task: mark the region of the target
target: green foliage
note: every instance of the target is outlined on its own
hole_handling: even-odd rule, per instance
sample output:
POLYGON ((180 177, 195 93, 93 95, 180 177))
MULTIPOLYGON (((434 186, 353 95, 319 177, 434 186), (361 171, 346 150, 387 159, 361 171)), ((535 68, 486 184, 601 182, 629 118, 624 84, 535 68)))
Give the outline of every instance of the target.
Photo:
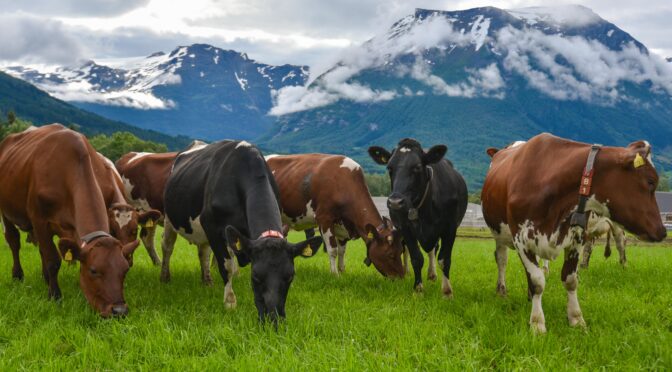
POLYGON ((468 196, 468 202, 477 204, 481 204, 481 190, 478 190, 478 191, 470 193, 468 196))
POLYGON ((16 115, 14 111, 12 110, 8 112, 7 116, 7 120, 10 125, 15 123, 16 119, 16 115))
POLYGON ((365 179, 369 192, 373 196, 388 196, 390 193, 390 182, 388 174, 369 173, 365 173, 365 179))
MULTIPOLYGON (((23 131, 32 125, 30 122, 22 120, 18 118, 14 117, 12 121, 2 122, 0 120, 0 141, 10 134, 19 132, 23 131)), ((9 114, 8 117, 9 120, 9 114)))
MULTIPOLYGON (((559 279, 563 259, 551 263, 551 273, 542 299, 549 333, 540 337, 529 333, 530 304, 527 300, 526 276, 519 260, 510 256, 507 274, 508 298, 495 296, 496 268, 493 239, 470 239, 458 237, 453 254, 451 277, 455 295, 451 301, 441 295, 441 281, 425 281, 425 294, 414 294, 412 274, 401 280, 385 280, 374 268, 362 265, 366 250, 361 240, 349 242, 346 257, 346 272, 338 278, 329 273, 328 255, 321 252, 311 259, 296 259, 296 273, 287 301, 287 320, 277 330, 258 325, 250 282, 250 266, 242 268, 233 281, 238 307, 227 311, 222 302, 223 282, 213 267, 214 287, 202 286, 196 252, 179 237, 171 261, 172 283, 159 283, 160 269, 153 266, 142 246, 137 250, 125 283, 125 297, 131 309, 126 319, 101 319, 89 307, 79 287, 79 266, 63 265, 58 276, 64 298, 58 302, 48 301, 37 248, 24 244, 21 255, 25 276, 23 283, 11 279, 12 253, 0 237, 0 300, 3 306, 0 318, 0 370, 211 370, 220 369, 249 371, 412 370, 454 371, 459 370, 672 370, 672 331, 672 282, 668 273, 672 260, 669 245, 661 244, 645 247, 628 245, 629 266, 625 271, 614 256, 607 260, 602 258, 598 247, 588 270, 580 271, 579 300, 588 328, 584 330, 569 328, 566 317, 566 291, 559 279)), ((302 234, 290 233, 291 242, 303 238, 302 234)), ((156 247, 160 246, 161 230, 156 233, 156 247)))
POLYGON ((123 155, 131 151, 138 152, 167 152, 168 150, 166 145, 140 139, 131 133, 127 132, 117 132, 109 136, 103 134, 97 135, 89 139, 90 142, 94 148, 105 156, 113 161, 115 161, 123 155))

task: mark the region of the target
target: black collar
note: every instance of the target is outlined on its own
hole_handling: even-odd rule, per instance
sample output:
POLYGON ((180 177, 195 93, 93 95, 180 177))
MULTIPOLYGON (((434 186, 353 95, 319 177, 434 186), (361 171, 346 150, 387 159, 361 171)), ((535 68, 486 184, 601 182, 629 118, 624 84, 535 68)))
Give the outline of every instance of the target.
POLYGON ((587 216, 585 212, 585 207, 590 195, 592 185, 592 181, 594 173, 594 164, 597 156, 602 146, 603 145, 595 144, 591 146, 591 147, 581 179, 579 190, 579 202, 576 211, 571 215, 570 224, 572 227, 577 226, 585 230, 587 225, 587 216))

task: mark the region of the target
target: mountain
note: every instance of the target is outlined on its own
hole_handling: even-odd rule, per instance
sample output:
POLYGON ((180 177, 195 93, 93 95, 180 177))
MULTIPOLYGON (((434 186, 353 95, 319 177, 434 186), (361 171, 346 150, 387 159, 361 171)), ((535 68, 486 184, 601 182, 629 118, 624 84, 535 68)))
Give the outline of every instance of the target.
POLYGON ((307 86, 280 89, 271 113, 278 118, 273 130, 258 140, 264 148, 280 153, 316 151, 349 154, 369 170, 384 171, 367 157, 367 147, 374 144, 392 147, 403 137, 416 137, 427 147, 441 142, 448 145, 448 157, 465 176, 471 189, 479 188, 490 163, 484 149, 493 146, 498 147, 545 132, 586 142, 621 146, 638 139, 646 139, 653 144, 657 163, 669 169, 672 165, 672 67, 662 59, 650 54, 646 47, 626 32, 581 5, 553 8, 530 8, 509 10, 487 7, 458 11, 440 11, 420 9, 398 21, 386 32, 349 51, 340 61, 307 86))
POLYGON ((114 121, 86 111, 55 98, 47 93, 24 81, 13 77, 0 71, 0 111, 4 113, 13 111, 21 118, 32 122, 36 125, 42 125, 56 122, 66 125, 74 124, 79 125, 82 132, 88 135, 99 134, 109 134, 119 131, 126 131, 132 133, 140 138, 157 142, 164 143, 173 150, 184 148, 191 140, 186 137, 173 137, 154 131, 141 129, 118 121, 114 121))
POLYGON ((75 68, 63 67, 48 70, 28 67, 17 66, 6 68, 9 73, 33 83, 57 97, 65 100, 79 107, 113 119, 128 122, 143 128, 155 130, 170 134, 181 134, 209 140, 228 138, 250 139, 268 130, 274 119, 266 115, 272 106, 272 92, 287 86, 303 85, 307 81, 308 67, 293 65, 273 66, 256 62, 243 53, 221 49, 205 44, 194 44, 177 48, 168 54, 157 52, 145 58, 128 60, 117 66, 107 66, 91 61, 75 68))

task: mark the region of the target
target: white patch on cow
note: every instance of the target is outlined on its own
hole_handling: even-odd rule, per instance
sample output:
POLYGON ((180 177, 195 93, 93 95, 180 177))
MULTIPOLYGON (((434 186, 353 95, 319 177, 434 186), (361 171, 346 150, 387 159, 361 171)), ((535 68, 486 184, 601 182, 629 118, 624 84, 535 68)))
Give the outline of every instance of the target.
POLYGON ((338 251, 337 244, 334 246, 331 245, 331 239, 333 236, 332 232, 328 229, 325 231, 321 231, 321 233, 328 255, 330 263, 330 270, 332 274, 338 275, 339 273, 337 267, 337 257, 338 251))
POLYGON ((186 233, 186 230, 181 226, 177 231, 180 235, 186 239, 189 243, 197 245, 205 244, 209 243, 207 237, 200 222, 200 216, 198 216, 194 219, 190 218, 189 222, 192 232, 191 234, 186 233))
POLYGON ((245 141, 240 141, 236 146, 235 148, 237 149, 241 147, 250 147, 252 146, 249 142, 245 141))
POLYGON ((410 148, 406 147, 401 147, 399 150, 399 152, 406 153, 406 152, 410 152, 411 150, 410 148))
POLYGON ((284 214, 284 211, 282 214, 282 219, 283 223, 288 225, 294 230, 301 231, 312 228, 316 227, 317 223, 315 217, 315 213, 312 207, 312 200, 306 204, 306 210, 304 214, 295 218, 291 218, 284 214))
POLYGON ((121 179, 124 186, 124 195, 129 204, 139 210, 144 211, 148 211, 152 209, 147 200, 142 198, 138 199, 134 199, 132 196, 132 191, 134 187, 130 180, 122 176, 121 179))
POLYGON ((28 132, 33 131, 37 129, 39 129, 35 126, 32 125, 30 126, 24 130, 24 132, 28 132))
POLYGON ((272 154, 264 156, 265 161, 269 161, 267 160, 277 157, 282 155, 275 154, 272 154))
POLYGON ((531 252, 544 259, 554 260, 559 254, 563 250, 570 247, 573 242, 571 229, 560 241, 560 228, 557 229, 549 236, 543 233, 539 232, 531 221, 527 220, 520 225, 518 234, 513 239, 516 248, 521 249, 523 248, 528 251, 531 252))
POLYGON ((510 144, 510 148, 515 148, 520 146, 526 143, 526 141, 515 141, 511 146, 510 144))
POLYGON ((120 228, 124 228, 132 219, 133 215, 133 211, 115 211, 114 214, 115 220, 119 226, 120 228))
POLYGON ((154 154, 150 152, 138 152, 140 153, 135 153, 135 154, 132 158, 128 160, 127 164, 129 164, 143 157, 154 154))
POLYGON ((652 160, 652 151, 650 150, 651 146, 648 141, 644 140, 645 146, 649 149, 648 154, 646 158, 649 162, 651 165, 651 166, 655 168, 655 166, 652 160))
POLYGON ((185 155, 202 150, 203 148, 207 147, 207 144, 201 143, 193 145, 188 149, 180 154, 180 156, 185 155))
POLYGON ((355 171, 360 169, 360 165, 349 157, 344 157, 342 163, 341 162, 340 168, 346 168, 350 170, 351 171, 355 171))

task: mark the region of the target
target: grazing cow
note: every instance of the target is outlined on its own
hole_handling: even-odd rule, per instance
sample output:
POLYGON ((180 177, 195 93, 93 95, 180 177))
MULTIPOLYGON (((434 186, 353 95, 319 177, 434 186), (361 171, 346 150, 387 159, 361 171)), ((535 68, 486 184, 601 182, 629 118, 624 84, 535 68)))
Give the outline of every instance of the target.
POLYGON ((601 236, 606 235, 606 240, 604 256, 606 258, 610 257, 611 253, 611 249, 610 245, 612 235, 620 256, 620 263, 624 268, 627 263, 625 252, 626 238, 624 230, 610 220, 608 219, 602 219, 599 223, 595 224, 591 228, 587 233, 586 239, 583 246, 582 260, 580 264, 580 268, 588 268, 591 254, 595 240, 601 236))
POLYGON ((642 141, 634 142, 626 148, 593 146, 556 137, 549 134, 542 134, 533 138, 523 146, 505 150, 488 149, 492 162, 484 183, 481 197, 484 217, 496 241, 495 256, 499 272, 496 292, 506 295, 505 275, 508 247, 516 250, 526 270, 528 281, 528 295, 532 301, 530 325, 534 332, 546 332, 541 300, 545 285, 545 278, 537 263, 537 256, 546 259, 555 259, 562 250, 565 254, 561 277, 568 296, 567 314, 570 326, 584 326, 585 322, 579 306, 577 294, 578 281, 577 270, 580 247, 584 240, 584 233, 605 219, 610 219, 646 240, 661 241, 667 234, 660 218, 654 194, 659 179, 651 160, 649 143, 642 141))
POLYGON ((110 234, 107 209, 96 175, 98 156, 84 136, 57 124, 53 124, 28 131, 8 136, 0 145, 0 208, 5 229, 5 237, 12 251, 14 260, 13 277, 23 279, 23 271, 19 262, 20 237, 18 229, 32 232, 32 239, 39 245, 44 279, 49 283, 49 298, 61 299, 61 292, 57 280, 62 258, 68 261, 74 259, 80 261, 80 286, 90 305, 104 317, 126 315, 129 311, 123 295, 123 282, 129 267, 128 259, 138 245, 137 240, 124 245, 110 234), (59 236, 58 250, 53 241, 53 235, 59 236))
MULTIPOLYGON (((209 245, 213 250, 219 270, 225 284, 224 300, 226 308, 236 307, 236 299, 232 286, 233 257, 229 249, 234 252, 242 266, 252 262, 251 277, 255 303, 260 321, 268 319, 274 322, 285 317, 285 302, 289 288, 294 276, 294 260, 295 256, 312 257, 321 245, 321 237, 314 237, 298 244, 291 244, 283 237, 277 185, 260 151, 246 141, 221 141, 196 150, 184 152, 177 156, 165 190, 165 204, 164 239, 174 240, 174 231, 178 232, 190 242, 199 246, 209 245)), ((164 255, 164 263, 170 257, 164 255)))
POLYGON ((443 274, 442 291, 447 298, 451 298, 453 293, 450 278, 451 257, 457 230, 466 212, 468 199, 466 183, 462 177, 453 167, 452 163, 443 158, 447 150, 446 145, 437 145, 424 152, 419 142, 413 139, 406 138, 400 141, 397 146, 391 153, 381 147, 369 147, 369 153, 373 160, 379 164, 387 166, 391 181, 392 191, 387 201, 392 220, 401 233, 410 255, 415 277, 414 286, 416 291, 423 291, 422 277, 421 272, 424 260, 418 244, 428 253, 435 249, 441 238, 441 247, 438 253, 438 261, 443 274))
MULTIPOLYGON (((102 192, 108 211, 108 217, 111 235, 120 240, 123 245, 137 240, 138 232, 138 226, 153 225, 158 221, 161 216, 159 211, 152 209, 138 213, 135 208, 127 204, 124 194, 124 186, 120 175, 117 171, 114 164, 108 158, 97 152, 98 158, 94 163, 94 167, 97 180, 102 192)), ((132 266, 132 256, 130 262, 132 266)))
MULTIPOLYGON (((114 165, 121 176, 125 199, 134 207, 143 213, 147 213, 153 210, 161 214, 164 212, 163 196, 166 183, 171 171, 177 152, 161 153, 131 152, 122 156, 114 165)), ((162 215, 158 220, 149 219, 141 225, 140 237, 154 265, 161 265, 161 261, 156 253, 154 242, 157 221, 159 225, 163 224, 162 215)), ((187 150, 203 147, 206 143, 194 140, 187 150)), ((162 281, 168 281, 170 277, 162 274, 162 281)))
POLYGON ((266 157, 267 163, 273 174, 280 190, 280 198, 283 222, 298 231, 319 227, 330 259, 331 272, 337 275, 345 270, 344 255, 347 241, 361 237, 365 242, 367 250, 367 263, 371 262, 382 275, 392 277, 403 277, 404 273, 401 261, 401 250, 400 239, 389 220, 381 217, 368 191, 361 168, 356 162, 347 157, 336 155, 312 154, 283 156, 271 155, 266 157))

